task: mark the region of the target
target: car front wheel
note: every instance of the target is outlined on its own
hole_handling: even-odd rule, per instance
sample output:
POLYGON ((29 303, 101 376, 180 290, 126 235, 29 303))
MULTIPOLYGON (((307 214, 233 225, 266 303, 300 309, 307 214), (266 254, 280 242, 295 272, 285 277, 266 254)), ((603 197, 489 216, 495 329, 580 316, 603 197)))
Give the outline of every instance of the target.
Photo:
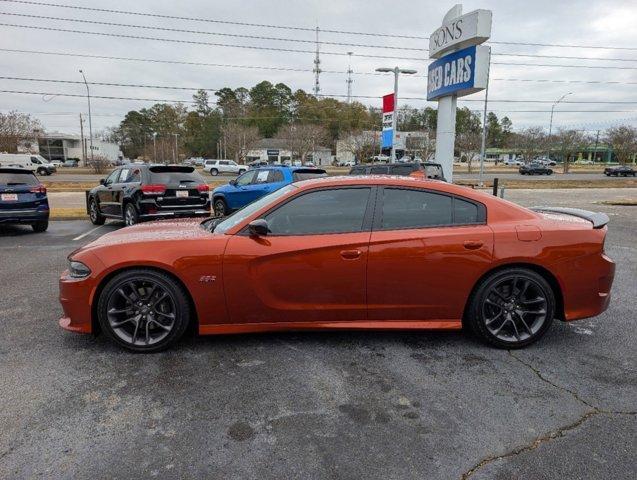
POLYGON ((190 320, 190 309, 187 295, 182 286, 163 272, 144 269, 134 269, 118 274, 107 283, 99 297, 97 309, 99 323, 102 329, 113 341, 131 351, 151 353, 166 349, 178 341, 183 335, 190 320))
POLYGON ((213 169, 210 170, 210 173, 212 176, 216 176, 220 173, 219 172, 218 170, 213 168, 213 169))
POLYGON ((510 268, 493 273, 482 281, 472 297, 466 320, 479 338, 497 347, 513 349, 526 346, 536 341, 544 335, 553 321, 555 310, 555 296, 551 287, 543 277, 534 271, 521 268, 510 268))

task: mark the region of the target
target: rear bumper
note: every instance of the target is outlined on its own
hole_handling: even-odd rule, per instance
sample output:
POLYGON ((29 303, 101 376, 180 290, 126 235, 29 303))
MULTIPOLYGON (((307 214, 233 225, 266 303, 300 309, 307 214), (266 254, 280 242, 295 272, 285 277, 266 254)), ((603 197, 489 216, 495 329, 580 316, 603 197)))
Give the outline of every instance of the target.
POLYGON ((31 224, 43 221, 48 221, 49 217, 49 210, 37 209, 15 209, 11 210, 0 210, 0 223, 25 224, 31 224))

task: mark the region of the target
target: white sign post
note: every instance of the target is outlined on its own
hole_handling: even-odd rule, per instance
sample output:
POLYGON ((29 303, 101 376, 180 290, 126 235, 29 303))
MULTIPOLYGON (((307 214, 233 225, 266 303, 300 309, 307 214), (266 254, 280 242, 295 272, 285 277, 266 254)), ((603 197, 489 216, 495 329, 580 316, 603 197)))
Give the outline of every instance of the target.
POLYGON ((435 160, 442 165, 445 176, 450 183, 453 179, 453 169, 457 97, 483 90, 487 85, 490 57, 489 47, 478 46, 490 37, 492 13, 487 10, 478 10, 462 15, 462 5, 457 4, 444 16, 442 26, 431 34, 429 44, 430 58, 437 59, 428 68, 427 100, 438 100, 436 143, 435 160))

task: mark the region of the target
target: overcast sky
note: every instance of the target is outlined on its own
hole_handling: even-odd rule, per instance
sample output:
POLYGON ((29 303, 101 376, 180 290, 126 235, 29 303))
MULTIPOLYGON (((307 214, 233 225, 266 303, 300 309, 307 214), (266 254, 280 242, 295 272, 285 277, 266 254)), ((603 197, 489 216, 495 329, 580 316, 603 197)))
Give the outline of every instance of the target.
MULTIPOLYGON (((571 91, 568 101, 622 101, 634 104, 559 104, 553 125, 592 130, 619 122, 637 124, 637 2, 631 0, 597 2, 572 0, 496 1, 464 2, 464 13, 480 7, 493 10, 492 41, 610 46, 629 48, 624 50, 545 47, 493 44, 489 109, 511 118, 516 129, 536 124, 548 126, 550 103, 496 103, 497 100, 554 100, 571 91), (632 61, 533 58, 499 56, 506 53, 625 59, 632 61), (494 63, 581 65, 622 68, 567 68, 551 66, 513 66, 494 63), (541 82, 536 80, 620 82, 616 84, 541 82), (611 113, 568 113, 563 110, 623 110, 611 113), (523 113, 519 110, 543 110, 538 113, 523 113)), ((250 87, 262 80, 287 83, 292 89, 313 90, 313 54, 260 50, 100 36, 0 26, 0 48, 179 61, 299 69, 307 71, 287 71, 171 64, 6 52, 0 50, 0 76, 81 81, 80 69, 85 70, 88 81, 200 88, 250 87)), ((172 0, 103 1, 47 0, 63 4, 230 21, 340 30, 429 37, 453 3, 423 1, 319 0, 304 1, 258 0, 195 0, 176 2, 172 0)), ((192 41, 313 50, 315 44, 172 32, 13 16, 6 13, 36 15, 234 34, 313 40, 315 35, 310 31, 242 26, 84 11, 0 1, 0 23, 157 37, 192 41)), ((384 55, 393 58, 352 57, 353 95, 378 96, 392 92, 393 76, 366 74, 381 66, 413 68, 424 74, 429 62, 425 51, 378 48, 390 46, 416 49, 429 47, 425 39, 394 39, 386 37, 321 33, 321 41, 371 45, 375 47, 321 45, 322 70, 346 72, 348 64, 347 55, 331 55, 327 52, 352 52, 356 55, 384 55)), ((49 131, 79 132, 78 113, 87 111, 85 98, 0 93, 0 111, 15 110, 35 114, 49 131)), ((93 99, 93 130, 118 124, 125 112, 154 104, 147 101, 93 99)), ((180 100, 189 100, 193 91, 92 85, 92 95, 180 100)), ((82 84, 60 84, 0 79, 1 90, 86 94, 82 84)), ((346 73, 324 73, 320 76, 321 94, 345 95, 346 73)), ((401 78, 400 97, 426 97, 426 77, 401 78)), ((460 102, 462 106, 481 110, 481 102, 460 102)), ((365 104, 380 106, 380 100, 360 99, 365 104)), ((408 100, 411 105, 421 107, 428 103, 421 100, 408 100)), ((482 100, 482 92, 464 99, 482 100)))

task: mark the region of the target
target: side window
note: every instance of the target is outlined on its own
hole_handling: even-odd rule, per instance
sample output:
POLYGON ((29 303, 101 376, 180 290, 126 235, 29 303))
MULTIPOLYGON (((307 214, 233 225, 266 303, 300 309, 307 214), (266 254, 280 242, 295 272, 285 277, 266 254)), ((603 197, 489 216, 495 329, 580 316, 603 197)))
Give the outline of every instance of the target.
POLYGON ((452 197, 425 191, 390 188, 383 188, 383 200, 381 229, 388 230, 410 228, 418 228, 452 224, 452 197))
POLYGON ((267 183, 270 172, 269 170, 258 170, 255 179, 253 182, 255 184, 260 184, 267 183))
POLYGON ((361 232, 371 188, 341 188, 339 189, 321 190, 300 195, 265 216, 273 235, 296 235, 361 232))
POLYGON ((41 164, 40 160, 35 157, 31 157, 31 162, 35 164, 41 164))
POLYGON ((257 172, 257 170, 251 170, 238 177, 236 182, 237 186, 245 186, 251 184, 257 172))
POLYGON ((114 170, 107 178, 105 183, 108 185, 108 184, 112 184, 116 182, 119 175, 120 170, 114 170))
POLYGON ((349 174, 352 175, 364 175, 365 173, 365 167, 355 167, 353 168, 352 168, 349 174))
POLYGON ((122 169, 119 176, 118 183, 123 183, 127 182, 128 177, 130 172, 130 169, 122 169))
POLYGON ((387 174, 388 172, 388 167, 386 166, 374 166, 370 168, 370 174, 387 174))
POLYGON ((279 170, 271 170, 268 179, 268 183, 272 183, 283 182, 284 180, 283 173, 279 170))
POLYGON ((481 223, 482 219, 477 204, 454 197, 453 206, 454 218, 453 216, 454 224, 470 224, 481 223))
POLYGON ((126 183, 137 183, 141 182, 141 173, 139 169, 133 169, 135 170, 131 170, 126 181, 125 179, 126 183))
POLYGON ((407 176, 409 175, 417 169, 412 166, 413 165, 400 165, 396 166, 393 166, 390 170, 390 174, 394 175, 407 176))

